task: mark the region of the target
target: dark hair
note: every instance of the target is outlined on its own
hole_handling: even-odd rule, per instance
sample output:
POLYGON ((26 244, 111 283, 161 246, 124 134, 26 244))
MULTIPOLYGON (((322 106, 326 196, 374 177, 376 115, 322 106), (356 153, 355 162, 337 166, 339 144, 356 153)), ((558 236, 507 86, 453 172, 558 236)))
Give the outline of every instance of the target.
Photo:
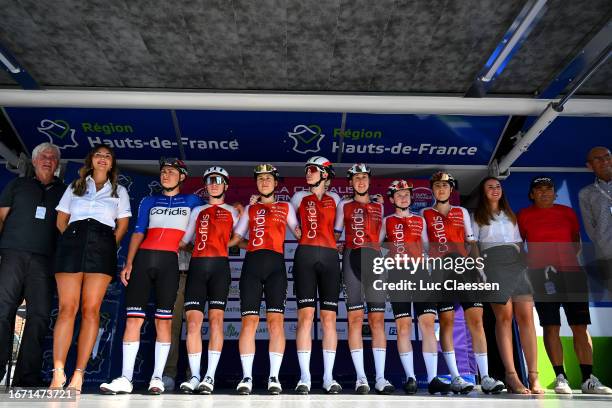
MULTIPOLYGON (((501 183, 500 179, 490 176, 482 180, 478 188, 478 200, 476 209, 474 216, 475 221, 480 225, 489 225, 493 217, 489 202, 485 193, 485 183, 491 180, 495 180, 501 183)), ((499 202, 499 209, 504 212, 509 219, 515 224, 517 221, 516 216, 512 210, 502 188, 502 193, 499 202)))
POLYGON ((107 175, 108 180, 110 180, 112 187, 111 197, 118 197, 117 189, 118 187, 118 171, 115 154, 114 150, 110 147, 102 144, 93 147, 89 152, 85 158, 83 167, 80 168, 79 173, 79 178, 73 181, 71 185, 73 192, 76 196, 83 196, 87 189, 86 178, 93 174, 93 165, 92 163, 94 154, 104 148, 110 152, 112 159, 112 166, 107 175))

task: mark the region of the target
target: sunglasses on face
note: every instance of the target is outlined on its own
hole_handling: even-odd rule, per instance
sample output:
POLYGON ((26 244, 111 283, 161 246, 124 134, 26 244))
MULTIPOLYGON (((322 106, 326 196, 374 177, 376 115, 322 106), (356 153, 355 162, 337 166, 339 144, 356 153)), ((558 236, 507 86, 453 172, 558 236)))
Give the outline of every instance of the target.
POLYGON ((320 170, 317 166, 311 165, 305 168, 306 173, 316 173, 320 171, 320 170))
POLYGON ((206 185, 218 185, 225 184, 225 180, 222 176, 218 176, 214 175, 212 176, 208 176, 206 179, 206 185))

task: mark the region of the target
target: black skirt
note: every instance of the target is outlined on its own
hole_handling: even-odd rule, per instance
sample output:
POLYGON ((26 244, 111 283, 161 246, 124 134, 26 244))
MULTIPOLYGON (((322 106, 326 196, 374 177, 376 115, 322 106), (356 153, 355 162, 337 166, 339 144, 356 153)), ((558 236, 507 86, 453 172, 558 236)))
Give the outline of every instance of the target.
POLYGON ((114 232, 112 228, 93 219, 87 219, 71 223, 59 238, 55 261, 55 273, 65 272, 72 273, 82 272, 89 273, 103 273, 115 278, 117 271, 117 250, 114 232))
POLYGON ((513 296, 528 295, 533 294, 533 290, 527 275, 527 269, 517 248, 512 245, 501 245, 492 247, 484 251, 485 261, 485 273, 487 276, 487 282, 500 284, 500 291, 490 295, 489 301, 493 303, 504 304, 513 296))

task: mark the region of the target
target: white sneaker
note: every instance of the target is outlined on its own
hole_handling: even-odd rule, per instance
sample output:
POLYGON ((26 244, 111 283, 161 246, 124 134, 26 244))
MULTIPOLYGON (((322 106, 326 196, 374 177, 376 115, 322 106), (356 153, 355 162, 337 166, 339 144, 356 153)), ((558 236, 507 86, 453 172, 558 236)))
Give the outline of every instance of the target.
POLYGON ((196 376, 192 376, 190 380, 185 382, 181 383, 180 387, 180 391, 184 393, 189 394, 193 393, 198 387, 200 383, 200 379, 196 376))
POLYGON ((158 395, 162 394, 165 390, 165 388, 162 379, 158 377, 153 377, 150 382, 149 385, 148 390, 149 394, 154 395, 158 395))
POLYGON ((131 382, 128 378, 123 376, 116 378, 109 383, 102 383, 100 386, 100 390, 102 394, 110 395, 121 394, 128 394, 132 392, 133 386, 131 382))
POLYGON ((311 382, 309 381, 303 381, 300 379, 296 386, 295 390, 298 394, 305 395, 309 393, 311 388, 311 382))
POLYGON ((554 389, 555 393, 560 394, 572 394, 572 390, 568 382, 568 381, 563 374, 559 374, 556 378, 554 384, 554 389))
POLYGON ((451 391, 456 394, 460 393, 463 394, 467 394, 473 390, 474 386, 474 384, 465 380, 460 376, 456 376, 458 377, 453 378, 451 382, 451 391))
POLYGON ((268 393, 272 395, 277 395, 281 393, 282 389, 281 385, 279 381, 276 377, 269 377, 268 384, 268 393))
POLYGON ((327 394, 337 394, 341 392, 342 388, 338 382, 337 383, 334 379, 330 379, 332 380, 326 381, 324 380, 323 384, 323 388, 327 394))
POLYGON ((239 394, 242 395, 248 395, 251 393, 252 389, 252 378, 250 377, 244 377, 238 385, 236 389, 239 394))
POLYGON ((583 394, 612 394, 612 389, 602 384, 598 378, 591 374, 590 378, 585 381, 582 385, 582 390, 583 394))
POLYGON ((370 388, 366 377, 361 378, 357 379, 355 387, 355 392, 358 394, 368 394, 370 390, 370 388))
POLYGON ((198 387, 199 392, 202 394, 208 395, 212 393, 214 389, 214 379, 209 376, 206 376, 200 383, 198 387))
POLYGON ((383 378, 382 378, 378 380, 377 380, 375 385, 375 389, 376 393, 388 395, 393 393, 395 391, 395 387, 387 380, 383 378))
POLYGON ((481 387, 482 391, 486 394, 499 394, 505 387, 504 383, 489 376, 487 376, 482 378, 481 383, 481 387))

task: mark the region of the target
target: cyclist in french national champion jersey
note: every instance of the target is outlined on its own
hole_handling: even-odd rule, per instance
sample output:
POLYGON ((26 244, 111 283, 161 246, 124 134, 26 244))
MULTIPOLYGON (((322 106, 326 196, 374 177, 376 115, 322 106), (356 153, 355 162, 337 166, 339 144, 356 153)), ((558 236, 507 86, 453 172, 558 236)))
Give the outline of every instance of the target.
MULTIPOLYGON (((433 174, 429 181, 435 201, 434 206, 421 210, 427 225, 427 231, 430 242, 429 249, 430 257, 456 260, 460 258, 466 259, 470 253, 465 245, 470 245, 472 251, 477 251, 476 244, 469 215, 465 208, 451 205, 449 201, 453 190, 456 189, 457 183, 451 174, 439 171, 433 174)), ((461 301, 468 328, 472 338, 472 345, 481 378, 482 391, 486 393, 498 393, 503 390, 504 384, 488 375, 488 368, 487 345, 482 319, 483 313, 483 304, 478 301, 461 301)), ((439 293, 437 304, 440 326, 440 339, 443 355, 452 377, 451 390, 455 393, 467 394, 474 388, 474 384, 465 380, 460 376, 457 366, 454 349, 453 333, 454 323, 454 300, 451 292, 450 302, 442 300, 443 294, 439 293)), ((449 279, 458 279, 464 275, 456 269, 450 271, 449 279)), ((433 270, 433 279, 438 279, 444 275, 444 271, 438 268, 433 270)), ((475 280, 477 272, 465 270, 465 276, 469 279, 475 280)))
POLYGON ((394 390, 393 385, 384 378, 386 351, 386 340, 384 326, 385 296, 383 292, 373 292, 374 276, 373 272, 374 258, 381 256, 379 238, 382 225, 383 205, 370 200, 369 192, 371 171, 367 164, 359 163, 348 169, 347 176, 350 185, 354 191, 354 198, 340 202, 337 209, 335 224, 336 239, 339 239, 343 230, 345 231, 345 242, 342 261, 342 272, 346 295, 345 301, 348 314, 348 342, 357 378, 355 390, 358 394, 367 394, 370 389, 364 369, 362 329, 364 317, 364 303, 367 300, 369 325, 372 333, 372 347, 376 371, 375 389, 378 393, 391 394, 394 390))
POLYGON ((100 384, 101 393, 108 394, 129 393, 133 390, 132 379, 135 362, 140 342, 140 332, 146 316, 145 312, 151 290, 154 290, 156 302, 155 320, 156 334, 154 371, 148 389, 149 393, 157 395, 164 391, 162 376, 170 347, 172 311, 176 298, 179 281, 178 256, 179 243, 185 232, 192 209, 203 204, 202 199, 195 195, 180 194, 180 188, 188 173, 187 169, 182 160, 174 158, 162 158, 160 162, 160 183, 163 189, 162 194, 146 197, 140 203, 137 222, 130 243, 126 263, 120 275, 122 283, 127 286, 125 297, 127 317, 123 341, 123 364, 122 375, 111 382, 100 384))
POLYGON ((229 175, 225 169, 215 166, 206 170, 203 175, 209 200, 208 204, 195 208, 192 212, 186 232, 181 243, 183 247, 194 240, 192 254, 185 289, 185 307, 187 323, 187 348, 191 379, 181 384, 180 389, 185 393, 199 392, 203 394, 211 394, 214 388, 214 379, 223 344, 223 328, 224 312, 231 282, 231 276, 228 255, 229 247, 237 244, 241 238, 232 233, 238 219, 238 212, 232 206, 225 204, 224 199, 229 183, 229 175), (201 330, 207 301, 210 336, 208 347, 208 366, 206 374, 202 380, 200 374, 202 343, 201 330))
MULTIPOLYGON (((395 208, 395 213, 384 218, 380 236, 381 240, 389 250, 387 257, 393 258, 406 256, 415 260, 407 265, 417 265, 418 261, 424 258, 428 245, 427 229, 424 218, 410 212, 413 184, 404 180, 395 180, 390 185, 387 192, 390 202, 395 208)), ((413 355, 411 340, 412 308, 411 297, 408 291, 402 290, 390 290, 390 298, 397 329, 397 347, 400 358, 407 380, 404 386, 404 391, 408 394, 415 394, 417 390, 417 384, 414 372, 413 355)), ((438 344, 435 333, 436 308, 427 303, 414 301, 414 312, 418 319, 419 329, 422 336, 422 352, 426 368, 428 381, 428 391, 432 394, 448 394, 450 387, 437 376, 438 354, 438 344)), ((427 269, 418 266, 416 270, 403 270, 393 269, 389 271, 388 283, 397 283, 407 280, 415 282, 419 279, 426 279, 427 269)))
POLYGON ((334 231, 334 224, 336 209, 340 199, 336 193, 327 191, 335 173, 332 163, 324 157, 314 156, 307 161, 305 166, 306 178, 309 190, 296 192, 291 201, 296 211, 301 227, 301 236, 294 258, 293 274, 298 308, 298 322, 296 344, 301 376, 295 390, 301 394, 308 394, 311 388, 310 363, 312 340, 311 334, 316 305, 315 301, 318 291, 320 308, 320 316, 323 333, 322 343, 324 372, 323 379, 323 388, 327 393, 334 394, 341 392, 341 387, 332 377, 337 344, 336 319, 341 282, 341 275, 334 231))
POLYGON ((249 395, 252 389, 252 368, 255 350, 255 335, 258 326, 262 292, 265 294, 267 324, 269 333, 269 347, 270 373, 268 381, 268 393, 279 394, 282 390, 278 377, 285 347, 284 316, 287 287, 287 277, 284 256, 284 244, 287 225, 299 240, 299 230, 295 210, 289 202, 275 201, 275 191, 278 184, 279 174, 276 168, 269 164, 262 164, 255 167, 254 174, 259 195, 259 201, 247 206, 236 227, 235 233, 244 239, 248 236, 247 250, 242 269, 239 286, 240 292, 242 323, 239 339, 239 348, 243 372, 243 378, 237 387, 238 394, 249 395))

